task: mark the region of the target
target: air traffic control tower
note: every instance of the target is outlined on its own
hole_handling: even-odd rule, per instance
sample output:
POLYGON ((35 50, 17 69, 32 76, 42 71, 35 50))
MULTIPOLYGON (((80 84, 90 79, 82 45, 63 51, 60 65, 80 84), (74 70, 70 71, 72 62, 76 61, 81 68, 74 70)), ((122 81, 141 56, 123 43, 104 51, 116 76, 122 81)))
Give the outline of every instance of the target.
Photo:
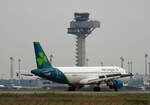
POLYGON ((91 32, 96 28, 99 28, 100 26, 100 22, 98 21, 89 20, 89 13, 74 13, 74 20, 70 22, 70 27, 68 29, 68 33, 71 34, 76 35, 77 37, 77 39, 76 44, 77 42, 76 48, 77 46, 76 51, 76 66, 85 66, 86 53, 85 44, 85 40, 88 35, 92 33, 91 32))

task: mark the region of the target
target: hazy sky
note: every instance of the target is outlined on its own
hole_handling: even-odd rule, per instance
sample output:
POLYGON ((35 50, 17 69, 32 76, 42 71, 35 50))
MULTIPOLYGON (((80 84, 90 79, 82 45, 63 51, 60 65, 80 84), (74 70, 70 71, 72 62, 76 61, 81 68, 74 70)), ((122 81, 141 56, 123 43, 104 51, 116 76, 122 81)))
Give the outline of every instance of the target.
POLYGON ((96 66, 100 65, 101 59, 104 63, 104 65, 120 65, 120 56, 123 56, 125 59, 125 67, 127 67, 127 62, 133 60, 133 71, 136 72, 144 73, 144 54, 146 53, 150 55, 150 4, 150 0, 0 0, 0 79, 3 74, 3 78, 9 77, 10 67, 10 62, 9 57, 13 56, 15 60, 14 63, 14 68, 17 72, 18 64, 18 58, 21 58, 21 67, 22 71, 29 71, 32 69, 36 68, 34 56, 33 41, 40 41, 47 55, 54 54, 54 66, 75 66, 75 36, 67 34, 67 28, 69 27, 69 23, 73 18, 74 12, 90 12, 90 18, 92 19, 101 21, 101 28, 95 29, 93 33, 86 39, 86 46, 87 56, 89 59, 89 66, 96 66))

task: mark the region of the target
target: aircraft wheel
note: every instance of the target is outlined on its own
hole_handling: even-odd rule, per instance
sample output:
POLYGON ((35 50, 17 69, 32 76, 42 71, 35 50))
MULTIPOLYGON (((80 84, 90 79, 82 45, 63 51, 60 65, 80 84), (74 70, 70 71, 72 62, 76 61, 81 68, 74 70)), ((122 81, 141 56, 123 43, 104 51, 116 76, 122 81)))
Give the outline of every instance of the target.
POLYGON ((113 86, 111 85, 108 87, 111 89, 113 89, 113 86))
POLYGON ((75 87, 71 86, 68 88, 68 91, 75 91, 75 87))
POLYGON ((93 91, 100 91, 102 89, 99 87, 94 87, 93 91))
POLYGON ((114 88, 115 91, 118 91, 118 88, 114 88))

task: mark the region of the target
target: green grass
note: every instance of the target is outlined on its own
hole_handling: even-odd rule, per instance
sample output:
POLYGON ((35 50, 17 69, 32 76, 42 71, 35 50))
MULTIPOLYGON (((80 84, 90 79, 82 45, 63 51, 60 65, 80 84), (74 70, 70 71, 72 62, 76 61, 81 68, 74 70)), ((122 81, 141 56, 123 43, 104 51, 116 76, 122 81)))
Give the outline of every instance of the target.
POLYGON ((150 94, 124 94, 118 94, 112 93, 112 94, 94 93, 95 94, 91 93, 86 94, 80 93, 54 93, 50 92, 52 93, 27 94, 20 94, 6 93, 0 94, 0 105, 150 105, 150 94))

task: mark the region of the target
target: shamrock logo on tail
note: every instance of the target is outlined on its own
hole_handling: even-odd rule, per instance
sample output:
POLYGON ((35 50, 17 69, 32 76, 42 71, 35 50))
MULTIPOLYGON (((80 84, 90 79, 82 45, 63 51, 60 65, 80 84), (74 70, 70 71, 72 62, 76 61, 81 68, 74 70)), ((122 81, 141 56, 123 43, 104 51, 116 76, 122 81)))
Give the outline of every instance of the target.
POLYGON ((40 52, 38 53, 39 57, 37 59, 38 65, 42 66, 40 65, 44 64, 44 67, 46 62, 47 62, 46 56, 44 56, 43 52, 40 52))

